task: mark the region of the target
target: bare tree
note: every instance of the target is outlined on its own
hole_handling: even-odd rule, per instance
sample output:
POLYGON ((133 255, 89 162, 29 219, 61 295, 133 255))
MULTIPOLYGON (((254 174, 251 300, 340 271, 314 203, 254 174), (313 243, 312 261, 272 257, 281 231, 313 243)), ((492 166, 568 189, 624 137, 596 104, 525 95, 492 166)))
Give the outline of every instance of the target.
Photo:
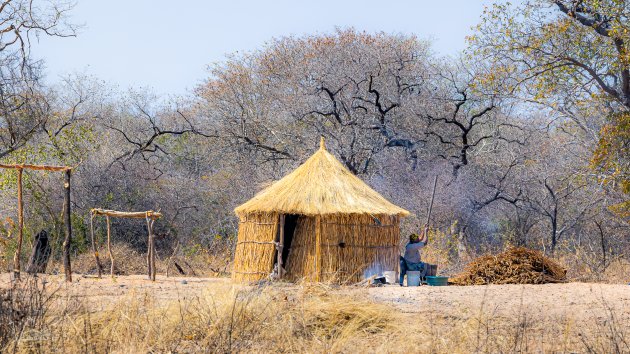
POLYGON ((302 158, 314 146, 318 135, 327 136, 329 145, 351 171, 358 174, 368 173, 371 162, 376 155, 388 149, 404 149, 412 160, 416 160, 418 148, 422 143, 423 136, 410 133, 414 127, 413 116, 406 111, 407 101, 418 95, 426 62, 426 45, 414 38, 381 34, 372 35, 346 30, 331 35, 281 39, 274 42, 265 50, 234 59, 227 66, 214 68, 212 79, 198 91, 207 106, 208 115, 227 142, 254 150, 261 155, 263 161, 294 160, 302 158))
POLYGON ((29 139, 34 135, 39 127, 48 117, 48 108, 39 84, 39 64, 31 59, 31 41, 41 35, 63 37, 75 35, 75 27, 66 21, 68 12, 72 8, 72 4, 58 1, 49 2, 30 0, 5 0, 0 5, 0 158, 24 146, 29 139))

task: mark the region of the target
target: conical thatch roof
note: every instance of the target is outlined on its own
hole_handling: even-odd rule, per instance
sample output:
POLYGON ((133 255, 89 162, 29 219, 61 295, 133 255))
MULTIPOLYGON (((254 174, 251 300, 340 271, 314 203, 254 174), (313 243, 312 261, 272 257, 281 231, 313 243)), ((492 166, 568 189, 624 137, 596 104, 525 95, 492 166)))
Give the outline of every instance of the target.
POLYGON ((332 155, 326 149, 322 138, 320 149, 303 164, 286 176, 260 192, 250 200, 235 209, 237 215, 243 215, 251 213, 276 213, 310 215, 339 214, 379 214, 407 216, 409 212, 391 203, 353 174, 332 155))

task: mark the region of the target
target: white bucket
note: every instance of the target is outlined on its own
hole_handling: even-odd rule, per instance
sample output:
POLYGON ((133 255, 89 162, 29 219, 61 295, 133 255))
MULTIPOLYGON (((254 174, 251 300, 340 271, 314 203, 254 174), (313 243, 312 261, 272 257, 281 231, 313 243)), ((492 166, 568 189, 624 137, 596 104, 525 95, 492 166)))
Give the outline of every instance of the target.
POLYGON ((396 278, 397 272, 395 271, 384 271, 383 274, 384 277, 385 275, 386 281, 389 284, 394 284, 398 282, 397 276, 396 278))
POLYGON ((419 286, 420 284, 420 276, 421 272, 419 271, 407 271, 407 286, 419 286))

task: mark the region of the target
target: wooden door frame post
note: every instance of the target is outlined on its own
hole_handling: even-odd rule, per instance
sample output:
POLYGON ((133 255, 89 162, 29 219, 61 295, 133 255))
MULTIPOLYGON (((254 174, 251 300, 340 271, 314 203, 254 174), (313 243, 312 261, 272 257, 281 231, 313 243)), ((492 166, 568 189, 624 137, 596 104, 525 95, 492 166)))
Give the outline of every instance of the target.
POLYGON ((280 215, 279 224, 279 241, 277 249, 278 255, 277 254, 278 272, 278 279, 281 279, 283 274, 283 262, 282 258, 283 254, 284 242, 285 217, 285 213, 280 215))
POLYGON ((319 283, 322 269, 321 260, 321 215, 316 215, 316 228, 315 232, 316 236, 315 263, 315 281, 319 283))

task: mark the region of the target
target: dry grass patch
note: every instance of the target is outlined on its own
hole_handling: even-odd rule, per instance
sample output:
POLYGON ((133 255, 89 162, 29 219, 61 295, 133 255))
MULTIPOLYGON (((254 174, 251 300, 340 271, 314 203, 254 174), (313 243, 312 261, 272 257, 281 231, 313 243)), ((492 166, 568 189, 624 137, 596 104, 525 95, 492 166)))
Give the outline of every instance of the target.
MULTIPOLYGON (((538 309, 521 306, 498 312, 495 299, 483 297, 479 306, 463 308, 457 312, 441 312, 435 307, 416 313, 405 313, 393 306, 372 301, 358 288, 306 284, 302 286, 278 283, 251 287, 217 282, 200 293, 192 293, 185 287, 176 289, 183 292, 174 300, 163 301, 155 289, 139 288, 104 306, 80 291, 80 284, 72 285, 73 292, 55 291, 53 301, 36 303, 29 312, 37 321, 25 322, 20 331, 0 348, 2 352, 166 353, 221 352, 447 352, 455 353, 536 352, 629 352, 630 323, 611 311, 601 313, 607 317, 597 323, 575 323, 568 312, 566 319, 536 315, 538 309)), ((42 290, 36 287, 23 290, 25 294, 42 290)))
POLYGON ((45 322, 46 338, 52 345, 34 347, 32 341, 17 337, 4 348, 20 352, 43 352, 54 351, 103 353, 110 352, 134 353, 139 352, 207 352, 278 351, 282 352, 327 351, 339 352, 362 343, 375 336, 386 336, 397 329, 396 314, 390 307, 335 294, 324 287, 276 287, 266 286, 251 288, 227 285, 210 288, 203 295, 162 304, 151 295, 146 293, 130 293, 103 311, 94 311, 87 302, 68 297, 57 298, 55 304, 49 308, 45 322))

